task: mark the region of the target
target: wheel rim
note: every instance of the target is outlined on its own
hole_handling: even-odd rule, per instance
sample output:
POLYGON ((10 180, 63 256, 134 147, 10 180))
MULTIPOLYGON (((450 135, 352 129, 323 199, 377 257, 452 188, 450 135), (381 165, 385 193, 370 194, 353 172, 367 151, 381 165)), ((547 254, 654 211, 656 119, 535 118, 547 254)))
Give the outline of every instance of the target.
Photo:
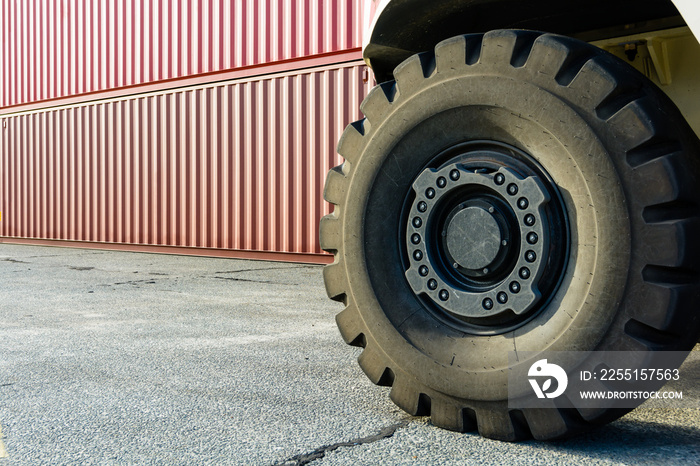
POLYGON ((415 179, 404 206, 402 239, 404 246, 404 271, 409 285, 435 317, 463 331, 480 334, 495 334, 510 331, 526 323, 543 309, 558 287, 568 255, 569 233, 563 200, 553 181, 531 156, 509 145, 487 141, 477 141, 458 145, 440 153, 415 179))

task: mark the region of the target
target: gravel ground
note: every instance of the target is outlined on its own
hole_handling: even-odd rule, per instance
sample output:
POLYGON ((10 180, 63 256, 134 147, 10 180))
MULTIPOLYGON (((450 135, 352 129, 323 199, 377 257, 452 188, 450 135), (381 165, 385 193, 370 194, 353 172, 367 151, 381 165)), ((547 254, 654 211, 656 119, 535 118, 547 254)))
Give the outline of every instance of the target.
MULTIPOLYGON (((335 327, 334 316, 342 307, 326 298, 321 279, 321 266, 0 244, 0 466, 30 464, 311 464, 316 465, 391 464, 700 464, 700 409, 642 408, 591 434, 560 442, 509 444, 437 429, 425 418, 408 417, 388 400, 388 389, 372 386, 356 364, 359 350, 345 346, 335 327)), ((700 346, 691 361, 687 362, 684 390, 696 395, 700 389, 700 346)))

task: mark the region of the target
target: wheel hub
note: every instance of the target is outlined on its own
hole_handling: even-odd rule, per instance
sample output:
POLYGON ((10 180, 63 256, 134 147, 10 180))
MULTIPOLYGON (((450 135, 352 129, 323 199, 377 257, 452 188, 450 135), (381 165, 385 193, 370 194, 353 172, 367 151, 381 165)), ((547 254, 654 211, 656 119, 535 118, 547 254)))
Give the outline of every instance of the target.
POLYGON ((488 210, 474 206, 459 209, 449 222, 446 233, 447 252, 456 260, 455 264, 466 269, 475 270, 487 268, 496 258, 502 246, 501 243, 502 239, 501 228, 495 217, 488 210))
POLYGON ((405 275, 409 284, 415 293, 426 297, 441 309, 458 318, 481 319, 508 314, 518 316, 528 312, 543 299, 538 285, 548 263, 550 225, 545 210, 551 196, 537 175, 524 176, 511 168, 487 169, 474 169, 458 162, 445 165, 439 169, 427 168, 417 178, 412 186, 415 197, 411 206, 406 231, 409 261, 405 275))

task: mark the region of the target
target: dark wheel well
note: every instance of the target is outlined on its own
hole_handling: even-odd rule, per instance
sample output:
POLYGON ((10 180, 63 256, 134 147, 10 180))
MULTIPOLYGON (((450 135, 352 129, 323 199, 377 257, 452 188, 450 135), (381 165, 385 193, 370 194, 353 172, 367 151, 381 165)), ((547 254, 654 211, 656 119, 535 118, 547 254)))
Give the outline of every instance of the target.
POLYGON ((606 0, 430 0, 392 0, 377 19, 364 51, 364 56, 373 69, 378 83, 393 79, 393 69, 404 60, 415 53, 431 50, 439 42, 447 38, 466 33, 481 33, 496 29, 526 29, 550 32, 575 37, 587 41, 652 30, 683 25, 684 21, 670 0, 653 0, 641 3, 637 0, 617 0, 613 2, 606 0))

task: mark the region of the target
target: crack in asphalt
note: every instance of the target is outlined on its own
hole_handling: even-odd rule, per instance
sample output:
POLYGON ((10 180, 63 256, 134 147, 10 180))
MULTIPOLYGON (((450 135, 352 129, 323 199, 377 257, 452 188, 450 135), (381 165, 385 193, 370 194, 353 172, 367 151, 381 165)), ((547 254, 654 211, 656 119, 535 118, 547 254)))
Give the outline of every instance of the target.
POLYGON ((392 437, 397 430, 408 425, 408 421, 403 421, 383 428, 376 434, 370 436, 320 447, 308 453, 303 453, 281 461, 272 464, 275 466, 301 466, 306 465, 316 460, 323 458, 327 452, 333 451, 341 447, 352 447, 372 443, 392 437))
POLYGON ((11 258, 5 258, 0 260, 2 260, 2 261, 14 263, 25 264, 31 263, 29 262, 28 262, 11 258))
POLYGON ((123 282, 116 282, 112 284, 106 285, 99 285, 102 286, 107 286, 128 285, 149 284, 155 284, 156 282, 155 280, 151 279, 144 279, 142 280, 135 280, 123 282))
POLYGON ((286 283, 271 281, 258 280, 248 279, 229 277, 213 277, 211 278, 222 280, 234 281, 239 282, 248 282, 266 284, 270 284, 290 286, 298 286, 298 284, 286 283))

